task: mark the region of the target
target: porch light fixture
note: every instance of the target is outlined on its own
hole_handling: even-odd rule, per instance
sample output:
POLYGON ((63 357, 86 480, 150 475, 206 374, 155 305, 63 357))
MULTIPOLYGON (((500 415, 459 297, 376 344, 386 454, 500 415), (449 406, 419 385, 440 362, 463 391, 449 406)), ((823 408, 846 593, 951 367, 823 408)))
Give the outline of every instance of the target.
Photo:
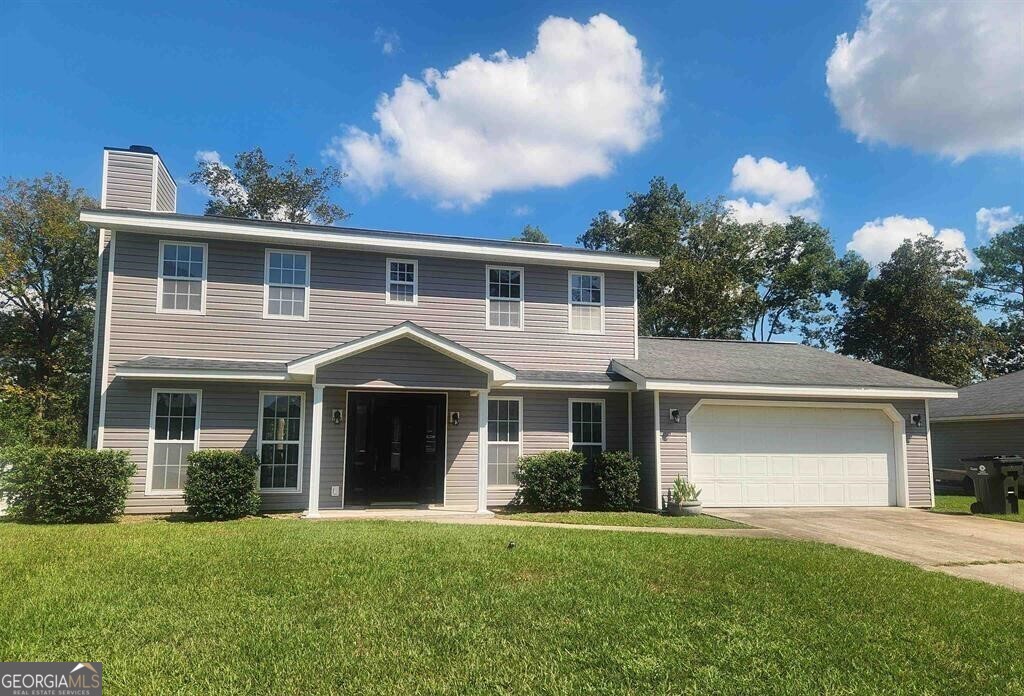
POLYGON ((680 423, 680 410, 674 408, 669 410, 669 414, 670 418, 673 423, 680 423))
POLYGON ((454 411, 450 413, 449 420, 450 424, 454 426, 459 426, 461 419, 461 415, 459 411, 454 411))
POLYGON ((910 420, 911 424, 917 427, 923 427, 924 423, 921 414, 914 413, 910 415, 910 420))
POLYGON ((343 409, 334 409, 332 412, 332 420, 333 424, 338 425, 342 423, 344 414, 343 409))

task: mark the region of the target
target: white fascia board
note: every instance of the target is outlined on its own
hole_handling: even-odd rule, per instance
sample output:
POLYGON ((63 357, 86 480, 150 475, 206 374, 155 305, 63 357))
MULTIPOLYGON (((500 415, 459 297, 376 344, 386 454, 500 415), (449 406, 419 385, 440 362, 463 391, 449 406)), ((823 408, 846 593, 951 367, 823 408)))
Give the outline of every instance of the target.
POLYGON ((467 350, 456 343, 443 338, 429 334, 412 326, 401 325, 391 329, 360 339, 319 354, 291 362, 288 366, 288 375, 314 375, 317 367, 341 360, 402 338, 408 338, 464 364, 489 374, 494 383, 502 383, 514 380, 515 372, 503 364, 467 350))
POLYGON ((164 217, 134 215, 129 211, 85 211, 79 216, 82 222, 108 228, 147 234, 171 234, 209 239, 232 239, 279 244, 283 243, 370 251, 458 258, 469 258, 508 263, 530 261, 539 263, 611 270, 645 271, 659 268, 660 260, 648 257, 613 256, 600 252, 573 252, 539 248, 494 247, 467 240, 408 238, 386 238, 341 228, 334 232, 303 228, 304 226, 284 227, 277 225, 271 228, 240 221, 198 220, 194 218, 178 219, 171 215, 164 217))
POLYGON ((794 385, 771 385, 757 384, 685 382, 647 379, 645 389, 673 392, 692 393, 787 396, 796 396, 826 398, 870 398, 915 399, 957 398, 956 390, 937 390, 901 388, 808 386, 794 385))
POLYGON ((225 372, 207 371, 183 371, 137 368, 117 368, 116 372, 117 376, 129 379, 170 379, 193 380, 228 381, 253 381, 266 382, 271 381, 280 382, 289 381, 289 376, 273 373, 230 371, 225 372))
POLYGON ((1015 414, 974 415, 966 416, 932 417, 930 419, 931 423, 942 422, 953 422, 962 421, 966 422, 973 421, 1008 420, 1024 419, 1024 413, 1019 413, 1015 414))

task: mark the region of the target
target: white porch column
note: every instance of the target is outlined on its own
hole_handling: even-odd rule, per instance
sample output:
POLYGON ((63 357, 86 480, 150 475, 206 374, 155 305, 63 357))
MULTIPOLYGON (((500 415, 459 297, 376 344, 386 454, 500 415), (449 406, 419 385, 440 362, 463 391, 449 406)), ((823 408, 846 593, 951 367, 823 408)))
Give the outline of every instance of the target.
POLYGON ((319 517, 320 472, 323 417, 323 406, 324 386, 313 384, 313 398, 312 421, 308 509, 306 513, 307 517, 319 517))
POLYGON ((480 390, 478 398, 478 504, 477 513, 487 513, 487 440, 488 390, 480 390))

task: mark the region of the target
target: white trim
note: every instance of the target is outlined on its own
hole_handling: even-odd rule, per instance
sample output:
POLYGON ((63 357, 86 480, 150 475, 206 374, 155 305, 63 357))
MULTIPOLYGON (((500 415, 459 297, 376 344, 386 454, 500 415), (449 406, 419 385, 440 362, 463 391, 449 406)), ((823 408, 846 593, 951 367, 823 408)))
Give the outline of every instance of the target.
POLYGON ((233 371, 229 372, 211 371, 177 371, 165 368, 136 368, 121 366, 114 369, 117 376, 134 379, 149 378, 194 380, 205 379, 219 381, 288 381, 287 375, 254 371, 233 371))
POLYGON ((478 494, 477 513, 487 513, 487 449, 485 445, 487 438, 487 413, 489 394, 487 389, 479 391, 478 400, 478 494))
POLYGON ((571 334, 594 335, 605 335, 605 299, 606 287, 605 276, 604 272, 577 270, 570 269, 567 273, 567 304, 568 320, 567 331, 571 334), (600 303, 584 302, 574 302, 572 298, 572 282, 573 276, 596 276, 600 278, 600 303), (591 330, 585 331, 572 329, 572 310, 574 306, 593 307, 597 305, 600 309, 600 329, 596 331, 591 330))
POLYGON ((539 389, 562 390, 609 391, 637 392, 636 385, 632 382, 627 381, 605 382, 546 382, 512 381, 501 385, 501 389, 539 389))
POLYGON ((107 377, 109 373, 110 340, 111 322, 112 298, 114 288, 113 283, 116 246, 116 231, 111 230, 108 245, 108 263, 104 315, 103 358, 99 384, 100 390, 100 410, 98 418, 97 437, 97 449, 101 449, 104 444, 106 405, 108 388, 107 377))
POLYGON ((943 422, 974 421, 1003 420, 1009 420, 1024 419, 1024 413, 1018 413, 1014 414, 977 415, 965 416, 960 416, 938 417, 932 418, 931 421, 939 423, 943 422))
MULTIPOLYGON (((419 277, 418 260, 414 259, 409 259, 390 257, 386 259, 385 268, 385 303, 389 305, 406 306, 414 306, 418 305, 418 283, 419 277), (390 267, 392 263, 398 263, 411 264, 413 267, 413 277, 412 286, 413 298, 411 302, 392 300, 390 292, 391 281, 390 278, 390 267)), ((410 283, 403 281, 395 281, 397 284, 407 285, 410 283)))
POLYGON ((607 412, 606 399, 569 398, 568 401, 568 438, 569 450, 571 451, 574 445, 589 446, 600 444, 602 452, 607 451, 606 442, 607 412), (573 437, 573 421, 572 406, 577 403, 601 404, 601 439, 600 443, 594 442, 587 442, 575 443, 573 437))
MULTIPOLYGON (((487 330, 510 331, 525 331, 525 316, 526 306, 525 297, 526 293, 525 280, 525 267, 496 265, 488 264, 485 268, 484 278, 485 286, 485 326, 487 330), (491 324, 491 315, 490 311, 492 299, 489 290, 489 277, 491 270, 506 270, 519 272, 520 286, 520 310, 518 326, 496 326, 491 324)), ((493 298, 494 301, 509 302, 517 301, 513 298, 499 298, 493 298)))
POLYGON ((831 402, 729 399, 701 398, 686 414, 686 479, 691 480, 690 462, 692 461, 692 415, 700 408, 705 405, 746 406, 813 408, 817 409, 828 408, 880 410, 893 422, 893 439, 896 473, 896 507, 910 507, 908 465, 905 419, 893 405, 888 403, 844 402, 831 402))
POLYGON ((201 416, 202 412, 202 389, 183 389, 177 386, 169 387, 154 387, 151 391, 151 401, 145 483, 145 496, 181 496, 184 490, 152 489, 152 471, 154 462, 156 405, 158 393, 190 393, 196 395, 196 417, 194 439, 189 441, 181 440, 164 440, 159 442, 183 443, 192 442, 194 451, 200 451, 201 416))
POLYGON ((288 249, 266 248, 265 253, 263 289, 263 318, 294 321, 308 321, 310 308, 311 255, 310 251, 305 251, 288 249), (306 257, 305 285, 286 283, 275 283, 274 286, 293 289, 300 287, 304 289, 303 315, 269 314, 269 291, 271 284, 269 280, 270 258, 272 253, 286 254, 296 256, 302 255, 306 257))
MULTIPOLYGON (((159 243, 158 258, 156 313, 199 315, 205 315, 207 303, 207 277, 209 254, 208 244, 204 242, 173 240, 162 239, 159 243), (198 246, 203 248, 203 257, 201 287, 201 307, 199 311, 191 310, 169 309, 163 308, 163 286, 165 278, 163 270, 164 264, 164 249, 167 244, 182 246, 198 246)), ((168 279, 175 280, 194 281, 198 279, 173 276, 168 279)))
POLYGON ((319 517, 319 501, 322 447, 323 412, 324 385, 314 384, 313 390, 312 426, 311 439, 310 466, 309 501, 306 517, 319 517))
POLYGON ((633 270, 633 317, 634 339, 634 359, 639 359, 639 321, 638 298, 638 272, 633 270))
POLYGON ((682 381, 649 379, 613 359, 611 365, 616 372, 635 382, 639 390, 665 391, 682 393, 791 396, 857 398, 957 398, 957 391, 953 389, 920 389, 897 387, 816 386, 682 381))
MULTIPOLYGON (((265 488, 259 487, 259 494, 302 493, 302 486, 305 421, 306 417, 305 400, 305 392, 295 391, 259 390, 257 434, 256 451, 258 457, 262 455, 263 437, 263 412, 265 396, 298 396, 300 400, 300 429, 298 441, 298 458, 297 483, 295 488, 280 487, 265 488)), ((282 442, 291 443, 294 441, 279 441, 282 442)), ((317 427, 314 423, 314 432, 317 427)))
MULTIPOLYGON (((524 408, 523 397, 509 396, 491 393, 487 399, 483 421, 485 426, 483 433, 485 437, 482 441, 482 447, 486 450, 484 454, 485 465, 489 467, 489 449, 491 444, 509 445, 516 444, 519 452, 517 460, 523 456, 523 436, 524 408), (518 419, 517 423, 518 439, 515 443, 511 441, 490 441, 487 426, 489 419, 489 404, 491 400, 514 401, 518 403, 518 419)), ((492 490, 518 489, 515 484, 488 485, 487 489, 492 490)))
POLYGON ((629 392, 627 395, 627 426, 628 452, 632 455, 634 451, 633 438, 633 393, 629 392))
POLYGON ((499 263, 532 260, 555 265, 586 266, 608 270, 651 270, 659 267, 661 261, 652 257, 641 257, 595 252, 571 251, 553 245, 549 248, 542 245, 493 246, 477 243, 470 239, 460 240, 441 238, 425 239, 428 235, 409 235, 405 237, 382 237, 363 230, 348 228, 317 229, 304 225, 292 225, 245 220, 229 221, 174 214, 140 215, 127 211, 91 210, 80 213, 80 221, 147 234, 181 234, 205 238, 239 239, 267 243, 290 243, 373 251, 387 251, 401 253, 421 253, 442 257, 482 259, 499 263))
POLYGON ((443 337, 432 334, 410 323, 403 323, 390 329, 356 340, 330 350, 311 356, 290 362, 288 366, 288 375, 314 375, 317 368, 366 351, 381 345, 403 338, 407 338, 469 366, 489 374, 491 380, 500 383, 512 381, 515 377, 515 371, 501 363, 466 349, 458 344, 443 337))
POLYGON ((158 176, 159 158, 154 154, 150 154, 152 166, 151 199, 151 204, 150 211, 157 212, 158 192, 158 176))
POLYGON ((932 448, 930 413, 929 403, 925 399, 925 423, 927 440, 928 456, 928 465, 930 489, 930 507, 934 507, 935 499, 935 483, 932 448))
MULTIPOLYGON (((97 384, 99 380, 97 360, 97 354, 99 347, 99 330, 100 324, 97 320, 99 313, 101 293, 104 286, 102 268, 105 230, 98 230, 97 274, 96 291, 94 306, 94 316, 93 339, 91 363, 87 432, 87 448, 92 450, 93 440, 95 407, 97 384)), ((98 422, 95 428, 98 434, 98 422)))
POLYGON ((100 204, 101 208, 107 208, 108 173, 109 151, 110 150, 104 149, 103 152, 101 189, 101 197, 100 204))
MULTIPOLYGON (((655 457, 654 467, 655 469, 655 510, 662 510, 662 504, 660 492, 662 483, 661 480, 662 475, 661 464, 661 442, 660 403, 660 392, 654 391, 654 415, 655 457)), ((689 441, 689 436, 687 433, 687 441, 689 441)))

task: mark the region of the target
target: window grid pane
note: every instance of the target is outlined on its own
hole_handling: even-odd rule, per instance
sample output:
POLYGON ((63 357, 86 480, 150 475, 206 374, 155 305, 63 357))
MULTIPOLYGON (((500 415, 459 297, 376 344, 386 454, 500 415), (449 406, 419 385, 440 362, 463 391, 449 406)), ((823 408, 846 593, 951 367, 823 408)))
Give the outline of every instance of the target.
POLYGON ((511 399, 489 399, 488 404, 488 419, 487 423, 488 441, 488 485, 505 486, 517 484, 518 462, 521 455, 520 435, 521 431, 521 417, 519 400, 511 399))
POLYGON ((260 465, 260 487, 266 489, 296 489, 298 485, 298 475, 301 456, 301 447, 302 398, 297 395, 264 394, 263 398, 261 418, 260 465))
POLYGON ((304 317, 306 313, 306 300, 308 273, 307 263, 309 258, 303 253, 269 252, 267 272, 267 314, 271 316, 304 317))
POLYGON ((155 491, 178 491, 183 489, 187 476, 187 457, 195 448, 196 431, 198 414, 198 401, 197 394, 188 392, 157 392, 155 398, 153 461, 151 473, 150 488, 155 491))
POLYGON ((393 261, 389 263, 388 278, 388 301, 399 303, 415 303, 415 264, 411 262, 397 262, 393 261))
POLYGON ((574 331, 600 331, 602 322, 601 319, 601 307, 592 305, 581 305, 573 304, 570 311, 571 315, 571 329, 574 331))

